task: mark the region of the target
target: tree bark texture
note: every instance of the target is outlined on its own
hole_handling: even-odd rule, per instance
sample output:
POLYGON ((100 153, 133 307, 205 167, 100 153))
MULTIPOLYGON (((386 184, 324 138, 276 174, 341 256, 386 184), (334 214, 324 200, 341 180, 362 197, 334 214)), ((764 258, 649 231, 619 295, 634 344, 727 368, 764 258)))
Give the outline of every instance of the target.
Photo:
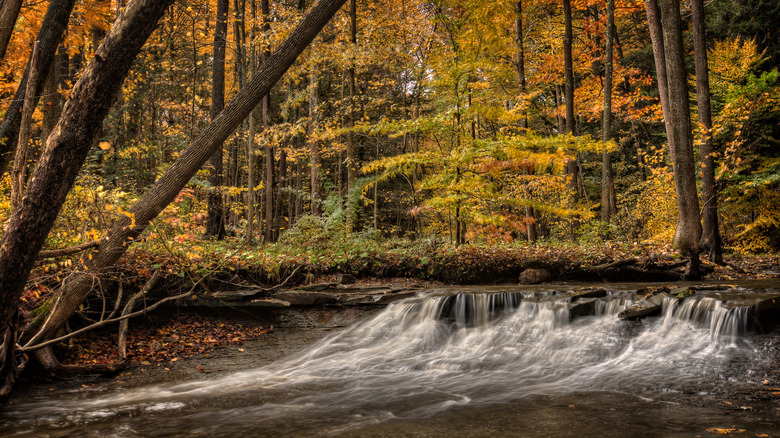
MULTIPOLYGON (((265 187, 265 227, 264 242, 270 242, 274 241, 277 234, 274 217, 276 212, 274 208, 274 193, 276 188, 276 184, 274 171, 275 165, 275 156, 273 146, 271 142, 267 140, 264 145, 265 187)), ((271 124, 271 95, 270 93, 264 97, 261 104, 263 125, 263 129, 269 129, 271 124)), ((271 27, 271 21, 269 0, 261 0, 261 9, 263 20, 263 31, 266 35, 270 35, 271 27)), ((270 45, 267 45, 263 54, 263 61, 267 60, 271 53, 270 45)))
POLYGON ((701 234, 701 226, 695 174, 688 92, 687 74, 684 56, 682 25, 679 0, 660 0, 668 87, 669 85, 669 113, 664 115, 668 122, 671 131, 670 148, 673 157, 675 186, 679 216, 673 243, 681 252, 690 256, 692 269, 698 272, 698 245, 701 234))
POLYGON ((250 80, 244 89, 237 93, 216 119, 212 121, 172 165, 129 210, 135 221, 135 227, 127 216, 116 221, 99 249, 87 263, 88 271, 75 275, 62 287, 60 300, 52 310, 46 325, 28 344, 43 339, 56 332, 69 318, 92 289, 95 274, 113 265, 125 252, 134 239, 139 236, 149 224, 177 195, 214 152, 232 133, 258 104, 310 43, 346 0, 321 0, 308 11, 292 32, 250 80))
POLYGON ((34 101, 35 103, 33 84, 37 81, 39 70, 40 48, 39 44, 36 40, 34 44, 29 64, 30 78, 27 84, 27 89, 25 93, 25 100, 23 104, 17 149, 15 154, 12 172, 11 199, 12 209, 15 209, 20 203, 27 179, 27 166, 32 114, 35 108, 34 101))
POLYGON ((0 331, 4 331, 8 326, 11 316, 16 309, 30 271, 44 242, 89 151, 106 115, 116 98, 133 61, 159 20, 173 0, 136 0, 126 8, 123 14, 116 22, 75 85, 58 124, 47 142, 46 148, 36 168, 20 205, 14 212, 0 244, 0 331))
MULTIPOLYGON (((224 107, 225 93, 225 56, 227 37, 227 17, 229 6, 229 0, 218 0, 217 5, 213 50, 212 99, 210 116, 212 121, 217 117, 224 107)), ((225 236, 225 219, 221 187, 223 182, 223 147, 218 147, 210 158, 209 163, 209 180, 211 187, 208 198, 208 209, 206 229, 205 235, 220 240, 225 236)))
POLYGON ((0 60, 4 59, 17 19, 19 15, 23 0, 3 0, 0 6, 0 60))
MULTIPOLYGON (((565 30, 563 48, 564 53, 565 75, 565 87, 564 96, 566 111, 565 124, 566 122, 566 132, 573 135, 575 131, 574 108, 574 85, 573 62, 572 48, 573 40, 572 17, 571 4, 570 0, 563 0, 563 9, 565 20, 565 30)), ((575 157, 569 160, 566 166, 567 182, 567 186, 569 194, 569 203, 571 207, 576 203, 578 197, 577 180, 576 174, 577 168, 577 160, 575 151, 575 157)))
POLYGON ((316 138, 316 134, 318 119, 319 75, 317 69, 316 61, 312 61, 310 72, 309 120, 308 133, 308 140, 310 156, 310 173, 311 195, 311 214, 315 216, 322 216, 322 184, 320 172, 322 166, 319 148, 319 142, 316 138))
MULTIPOLYGON (((346 137, 347 198, 346 203, 346 229, 349 234, 355 229, 357 221, 356 205, 353 204, 349 198, 349 194, 355 182, 357 173, 356 166, 357 163, 355 151, 354 136, 351 130, 354 126, 354 114, 353 107, 355 98, 356 84, 356 74, 354 65, 351 65, 348 71, 349 75, 349 101, 347 107, 347 114, 346 118, 348 131, 346 137)), ((357 13, 356 0, 350 0, 350 41, 353 48, 357 45, 357 13)))
MULTIPOLYGON (((37 104, 37 98, 41 93, 53 59, 63 38, 75 0, 52 0, 43 19, 41 27, 36 39, 40 44, 41 53, 38 79, 35 84, 36 96, 35 104, 37 104)), ((4 172, 15 151, 18 138, 21 115, 21 111, 25 97, 29 72, 28 68, 22 77, 16 92, 0 124, 0 175, 4 172)))
POLYGON ((69 57, 65 46, 60 46, 54 59, 54 63, 51 67, 44 86, 43 97, 44 100, 42 105, 43 111, 43 115, 41 133, 41 140, 44 144, 49 135, 53 130, 60 116, 64 99, 58 90, 61 86, 65 89, 68 76, 69 57))
POLYGON ((670 114, 669 107, 669 91, 665 61, 666 57, 661 18, 657 0, 645 0, 646 13, 652 45, 659 92, 659 98, 664 116, 664 124, 668 139, 672 138, 668 120, 666 115, 670 114))
POLYGON ((722 262, 722 244, 719 232, 719 225, 717 209, 718 195, 715 179, 715 166, 713 154, 712 122, 710 98, 709 75, 705 29, 704 7, 703 0, 691 0, 693 37, 695 61, 697 108, 702 140, 700 148, 702 175, 702 237, 700 243, 700 249, 708 252, 710 260, 718 263, 722 262))
MULTIPOLYGON (((614 22, 614 0, 607 0, 607 15, 605 59, 604 88, 604 107, 602 117, 602 141, 606 142, 611 140, 612 135, 611 131, 612 123, 611 119, 612 103, 612 93, 614 22)), ((612 217, 616 212, 616 196, 614 188, 614 179, 610 151, 604 151, 602 155, 602 176, 601 219, 605 222, 611 222, 612 217)))

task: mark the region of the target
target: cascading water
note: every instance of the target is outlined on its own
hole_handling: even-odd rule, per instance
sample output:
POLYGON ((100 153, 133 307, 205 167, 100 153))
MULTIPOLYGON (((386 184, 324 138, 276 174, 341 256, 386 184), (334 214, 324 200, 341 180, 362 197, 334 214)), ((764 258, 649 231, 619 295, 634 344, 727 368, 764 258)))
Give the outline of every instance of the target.
POLYGON ((514 291, 498 293, 431 293, 391 304, 375 317, 334 334, 296 356, 256 370, 240 372, 208 380, 152 386, 111 393, 91 393, 15 401, 0 416, 0 430, 13 431, 13 436, 221 436, 240 433, 251 436, 342 435, 393 422, 417 422, 440 417, 453 419, 453 411, 467 418, 469 410, 522 405, 524 401, 596 394, 634 394, 646 401, 658 394, 684 392, 691 386, 711 382, 710 388, 762 378, 745 357, 760 362, 770 360, 747 339, 737 337, 746 330, 747 308, 726 308, 716 299, 695 297, 681 302, 667 297, 662 316, 631 323, 620 319, 615 315, 634 301, 634 296, 615 292, 595 302, 593 315, 571 319, 569 296, 514 291), (735 361, 748 368, 731 374, 735 361))

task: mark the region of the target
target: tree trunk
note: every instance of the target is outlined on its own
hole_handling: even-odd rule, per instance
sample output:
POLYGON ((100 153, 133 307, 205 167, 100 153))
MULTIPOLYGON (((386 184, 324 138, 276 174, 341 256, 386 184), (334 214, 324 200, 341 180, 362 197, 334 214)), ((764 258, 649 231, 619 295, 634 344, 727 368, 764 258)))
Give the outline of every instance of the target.
MULTIPOLYGON (((245 88, 236 95, 215 120, 210 123, 172 165, 130 209, 134 222, 128 217, 119 219, 112 227, 97 253, 87 262, 88 272, 75 274, 62 288, 60 299, 51 311, 45 326, 28 344, 43 339, 56 332, 69 318, 92 289, 94 275, 112 266, 124 253, 132 242, 165 207, 170 203, 213 153, 260 102, 342 5, 347 0, 320 0, 302 19, 291 33, 251 79, 245 88)), ((0 264, 0 280, 4 280, 3 272, 15 273, 20 270, 14 265, 12 270, 5 270, 6 264, 0 264)), ((6 246, 1 246, 0 261, 5 262, 6 246)), ((23 283, 19 287, 19 295, 23 283)))
MULTIPOLYGON (((173 0, 136 0, 126 8, 123 14, 115 23, 73 89, 59 122, 49 139, 20 206, 15 211, 0 244, 0 284, 4 285, 0 291, 0 332, 5 332, 16 309, 30 271, 51 228, 107 114, 117 95, 135 57, 155 27, 158 20, 173 0)), ((78 303, 68 314, 78 308, 78 303)), ((88 277, 92 274, 82 274, 88 277)))
MULTIPOLYGON (((276 187, 274 175, 274 151, 271 143, 267 140, 264 145, 265 169, 265 234, 264 238, 265 242, 273 242, 277 233, 275 226, 274 216, 275 212, 274 207, 274 191, 276 187)), ((269 35, 271 30, 270 21, 271 23, 269 0, 261 0, 261 10, 263 18, 263 32, 269 35)), ((271 102, 269 93, 263 100, 261 104, 262 109, 263 129, 270 129, 270 120, 271 102)), ((263 56, 264 61, 271 55, 270 46, 266 46, 263 56)))
MULTIPOLYGON (((564 95, 566 111, 566 115, 565 120, 567 133, 573 135, 575 131, 574 106, 574 86, 573 63, 572 49, 573 41, 572 18, 571 5, 570 0, 563 0, 563 8, 565 19, 564 50, 565 76, 565 91, 564 95)), ((576 204, 578 198, 577 179, 577 154, 574 150, 574 158, 568 160, 566 165, 568 200, 569 206, 572 207, 576 204)), ((572 221, 572 229, 574 226, 572 221)))
MULTIPOLYGON (((661 105, 663 115, 670 114, 669 105, 669 91, 665 60, 666 56, 660 13, 658 6, 657 0, 645 0, 645 4, 649 30, 652 44, 659 94, 659 98, 661 105)), ((664 124, 668 139, 671 139, 669 120, 664 116, 664 124)))
POLYGON ((665 115, 671 129, 670 147, 674 165, 674 178, 679 216, 673 243, 676 248, 691 258, 690 275, 697 276, 699 271, 698 256, 698 244, 702 233, 696 184, 688 95, 688 86, 683 44, 682 23, 680 12, 680 0, 660 0, 667 78, 669 89, 669 113, 665 115))
MULTIPOLYGON (((515 5, 516 33, 515 37, 516 45, 516 67, 518 79, 518 86, 519 98, 524 99, 526 91, 525 64, 523 33, 522 1, 516 1, 515 5)), ((530 205, 526 205, 525 210, 526 235, 529 242, 533 242, 537 240, 536 226, 533 218, 534 210, 530 205)), ((521 124, 522 128, 528 129, 528 117, 523 117, 521 124)))
POLYGON ((69 57, 65 46, 60 46, 54 59, 54 64, 50 69, 44 88, 43 115, 41 133, 41 142, 45 144, 46 139, 53 130, 60 116, 62 110, 63 98, 59 91, 60 87, 65 87, 68 79, 68 71, 69 57))
MULTIPOLYGON (((356 179, 356 157, 353 132, 351 130, 354 126, 354 113, 353 108, 355 96, 356 82, 356 75, 354 65, 351 65, 349 69, 349 102, 347 106, 347 126, 348 130, 346 138, 347 193, 346 208, 346 229, 348 234, 355 230, 357 220, 356 205, 349 198, 349 194, 352 189, 356 179)), ((350 41, 354 49, 357 43, 357 23, 356 0, 350 0, 350 41)))
POLYGON ((318 118, 318 80, 319 75, 317 69, 316 61, 312 59, 310 70, 310 87, 308 140, 310 156, 310 172, 311 194, 311 214, 315 216, 322 216, 322 185, 320 173, 321 167, 321 160, 319 148, 319 143, 316 138, 316 134, 318 118))
POLYGON ((12 170, 11 199, 12 210, 17 208, 21 202, 22 195, 26 186, 27 178, 27 166, 32 114, 35 108, 34 101, 35 103, 33 84, 36 83, 39 71, 40 46, 36 40, 33 47, 29 65, 30 79, 27 84, 20 125, 18 143, 12 170))
MULTIPOLYGON (((225 59, 227 28, 227 17, 229 5, 229 0, 217 0, 217 7, 213 49, 213 74, 211 112, 211 121, 215 120, 224 107, 225 93, 225 59)), ((220 240, 224 238, 225 230, 225 221, 221 186, 223 181, 223 147, 219 147, 209 159, 209 180, 211 187, 208 198, 208 214, 205 235, 220 240)))
POLYGON ((712 125, 708 71, 707 49, 705 37, 705 25, 703 0, 692 0, 691 4, 696 76, 696 85, 697 105, 702 141, 700 148, 702 175, 702 236, 699 248, 708 252, 710 260, 718 263, 722 263, 722 244, 719 232, 717 205, 718 194, 715 179, 715 166, 713 154, 712 125))
MULTIPOLYGON (((256 132, 256 114, 257 110, 253 108, 248 117, 247 157, 248 179, 247 210, 247 240, 251 242, 254 238, 255 226, 254 226, 257 201, 256 202, 255 188, 257 184, 255 170, 255 148, 254 139, 256 132)), ((256 37, 257 30, 256 25, 256 4, 255 0, 251 0, 250 5, 251 18, 250 37, 250 42, 254 42, 256 37)), ((249 71, 250 77, 254 77, 257 66, 256 51, 253 43, 249 44, 249 71)))
MULTIPOLYGON (((611 140, 612 85, 613 67, 614 13, 614 0, 607 0, 607 25, 605 63, 604 84, 604 107, 602 117, 602 141, 606 142, 611 140)), ((610 152, 604 151, 602 157, 602 185, 601 208, 601 219, 605 222, 611 222, 613 216, 616 212, 616 196, 614 188, 614 180, 610 152)))
MULTIPOLYGON (((37 98, 41 93, 53 59, 63 38, 75 0, 51 0, 36 40, 39 41, 41 50, 39 75, 34 87, 36 99, 33 104, 37 104, 37 98)), ((3 119, 0 123, 0 175, 4 172, 14 153, 18 138, 22 107, 25 97, 29 72, 27 68, 20 82, 14 97, 4 115, 3 119)))
POLYGON ((8 45, 10 41, 23 1, 24 0, 4 0, 0 6, 0 60, 4 59, 8 45))

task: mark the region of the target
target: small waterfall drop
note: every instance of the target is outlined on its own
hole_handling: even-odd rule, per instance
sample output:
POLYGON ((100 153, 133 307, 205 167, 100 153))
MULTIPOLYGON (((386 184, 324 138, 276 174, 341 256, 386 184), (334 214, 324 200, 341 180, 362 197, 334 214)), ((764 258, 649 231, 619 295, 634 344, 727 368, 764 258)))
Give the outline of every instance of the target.
POLYGON ((727 308, 718 300, 701 296, 687 299, 665 298, 662 316, 635 322, 621 321, 616 315, 637 299, 616 290, 593 302, 593 314, 573 317, 570 311, 576 302, 566 293, 531 293, 520 291, 451 294, 437 291, 393 303, 375 316, 320 341, 302 353, 255 370, 234 373, 212 379, 152 386, 74 399, 21 401, 0 418, 0 428, 15 414, 31 435, 40 427, 60 427, 67 431, 92 422, 100 433, 124 436, 115 424, 130 425, 138 433, 187 430, 188 436, 202 436, 229 431, 274 431, 280 428, 300 433, 308 429, 296 429, 297 420, 306 418, 306 426, 327 434, 394 419, 418 419, 431 417, 456 407, 471 408, 512 403, 535 396, 554 396, 593 391, 674 391, 705 379, 719 379, 735 357, 760 354, 739 336, 745 333, 748 308, 727 308), (118 419, 116 423, 105 422, 108 417, 118 419))

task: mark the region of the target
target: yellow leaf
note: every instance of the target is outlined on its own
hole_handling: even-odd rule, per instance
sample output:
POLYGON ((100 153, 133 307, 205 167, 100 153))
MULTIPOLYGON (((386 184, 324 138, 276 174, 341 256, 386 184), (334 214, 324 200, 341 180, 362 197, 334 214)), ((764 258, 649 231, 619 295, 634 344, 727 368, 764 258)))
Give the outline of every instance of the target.
POLYGON ((99 148, 102 150, 107 150, 111 148, 111 144, 105 141, 103 141, 99 143, 99 148))

